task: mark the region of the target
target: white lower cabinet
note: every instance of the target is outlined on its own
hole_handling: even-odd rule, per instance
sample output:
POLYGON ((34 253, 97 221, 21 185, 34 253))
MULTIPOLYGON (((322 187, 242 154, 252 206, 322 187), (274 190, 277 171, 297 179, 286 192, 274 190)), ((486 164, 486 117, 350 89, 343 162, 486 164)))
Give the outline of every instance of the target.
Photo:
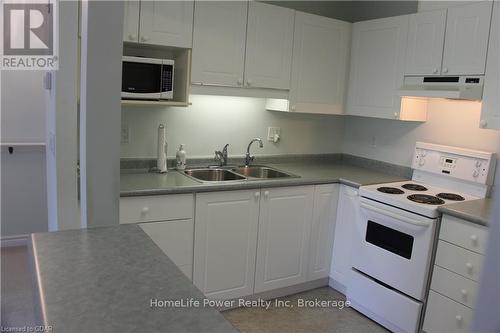
POLYGON ((184 220, 162 221, 158 222, 140 223, 139 225, 143 230, 156 244, 179 268, 191 281, 192 279, 193 245, 194 219, 182 219, 184 220))
POLYGON ((309 268, 308 275, 308 280, 314 280, 327 277, 329 276, 332 256, 332 250, 333 246, 339 189, 339 184, 315 185, 314 198, 314 204, 311 231, 309 254, 308 264, 309 268))
POLYGON ((260 190, 247 190, 243 191, 235 191, 204 193, 196 194, 195 227, 194 265, 194 283, 207 297, 215 299, 228 299, 251 295, 254 290, 255 259, 259 213, 259 204, 260 190))
POLYGON ((260 213, 255 282, 255 289, 256 293, 289 286, 305 282, 307 281, 309 237, 310 237, 314 190, 314 186, 303 186, 299 187, 275 188, 262 190, 263 197, 260 206, 260 213))
POLYGON ((352 234, 356 219, 359 219, 359 199, 357 189, 345 185, 341 185, 339 191, 339 195, 336 220, 335 225, 335 234, 333 246, 333 253, 330 273, 330 277, 334 280, 337 288, 344 293, 348 283, 349 275, 351 270, 352 234))

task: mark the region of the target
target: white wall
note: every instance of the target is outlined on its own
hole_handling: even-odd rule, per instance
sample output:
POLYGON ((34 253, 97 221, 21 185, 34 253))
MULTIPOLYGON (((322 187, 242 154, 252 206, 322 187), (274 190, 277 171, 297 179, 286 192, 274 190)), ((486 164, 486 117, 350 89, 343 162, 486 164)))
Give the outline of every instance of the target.
MULTIPOLYGON (((381 160, 401 165, 410 166, 411 162, 413 149, 416 141, 421 141, 495 152, 500 156, 500 131, 479 129, 479 121, 481 104, 477 102, 457 101, 438 99, 430 100, 427 123, 417 123, 357 117, 348 117, 346 122, 343 151, 350 154, 381 160)), ((496 177, 498 182, 500 177, 496 177)))
POLYGON ((180 143, 184 143, 189 157, 200 157, 213 156, 215 150, 220 150, 224 144, 229 143, 229 156, 243 155, 250 140, 255 137, 267 138, 267 126, 280 126, 282 140, 277 144, 265 141, 263 150, 255 146, 252 150, 255 155, 262 155, 296 153, 330 153, 341 152, 342 146, 344 118, 336 116, 310 115, 265 111, 264 106, 264 99, 243 97, 209 96, 193 95, 191 98, 192 106, 185 108, 169 108, 161 109, 123 107, 122 116, 122 126, 130 128, 130 143, 121 145, 121 157, 128 158, 156 158, 157 128, 160 123, 166 123, 167 137, 169 145, 168 156, 173 157, 180 143))

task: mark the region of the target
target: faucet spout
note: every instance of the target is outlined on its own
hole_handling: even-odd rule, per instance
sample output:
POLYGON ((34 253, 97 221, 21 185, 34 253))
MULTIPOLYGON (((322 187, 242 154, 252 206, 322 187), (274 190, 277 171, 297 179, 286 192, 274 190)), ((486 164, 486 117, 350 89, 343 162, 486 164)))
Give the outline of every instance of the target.
POLYGON ((247 149, 245 157, 245 166, 249 166, 252 161, 254 160, 255 156, 251 156, 250 153, 250 149, 253 143, 255 142, 259 142, 259 147, 262 148, 263 148, 263 143, 262 139, 258 138, 255 138, 251 140, 247 147, 247 149))

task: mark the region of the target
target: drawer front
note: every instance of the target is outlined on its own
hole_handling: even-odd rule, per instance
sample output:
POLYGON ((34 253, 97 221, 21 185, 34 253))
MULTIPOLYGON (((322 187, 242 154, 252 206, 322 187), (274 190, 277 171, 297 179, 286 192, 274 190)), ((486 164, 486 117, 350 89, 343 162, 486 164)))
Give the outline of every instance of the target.
POLYGON ((455 333, 468 332, 473 315, 473 310, 431 290, 428 299, 428 303, 424 320, 423 331, 430 333, 436 333, 451 332, 455 333))
POLYGON ((439 240, 435 264, 463 276, 478 282, 482 266, 483 256, 478 254, 441 240, 439 240))
POLYGON ((456 301, 471 308, 474 308, 478 287, 478 283, 468 279, 438 266, 434 266, 433 276, 431 285, 431 289, 456 301))
POLYGON ((194 232, 194 219, 188 219, 184 220, 180 220, 144 223, 138 224, 144 231, 169 258, 179 267, 188 265, 192 266, 193 262, 194 232))
POLYGON ((193 218, 194 212, 194 199, 192 194, 181 194, 177 195, 164 195, 154 196, 126 197, 120 198, 120 223, 132 223, 152 221, 161 221, 177 219, 193 218))
POLYGON ((488 233, 488 228, 477 225, 467 221, 450 216, 444 215, 441 226, 440 234, 439 238, 446 241, 460 246, 478 253, 484 254, 486 250, 486 245, 488 233))

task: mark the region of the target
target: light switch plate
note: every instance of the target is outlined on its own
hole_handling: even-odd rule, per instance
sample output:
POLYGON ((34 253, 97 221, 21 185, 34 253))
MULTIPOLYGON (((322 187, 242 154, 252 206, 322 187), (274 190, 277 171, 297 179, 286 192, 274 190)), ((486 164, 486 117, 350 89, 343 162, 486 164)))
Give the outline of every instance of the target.
POLYGON ((279 127, 268 127, 268 129, 267 140, 270 142, 274 142, 275 135, 277 134, 279 138, 281 135, 281 128, 279 127))

